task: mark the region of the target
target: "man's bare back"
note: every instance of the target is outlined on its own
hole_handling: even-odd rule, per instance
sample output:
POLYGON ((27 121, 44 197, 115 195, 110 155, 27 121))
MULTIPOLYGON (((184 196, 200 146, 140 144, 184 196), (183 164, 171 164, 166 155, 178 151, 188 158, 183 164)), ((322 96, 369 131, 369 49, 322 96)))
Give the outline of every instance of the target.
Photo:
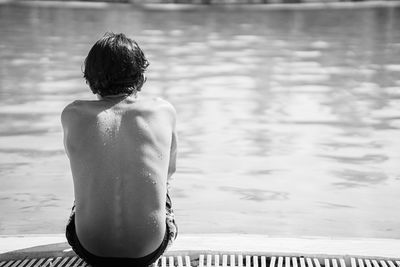
POLYGON ((73 176, 76 207, 76 233, 83 247, 97 256, 137 258, 149 254, 159 247, 164 237, 166 229, 165 207, 168 178, 174 173, 176 158, 175 109, 167 102, 160 99, 143 99, 134 95, 115 95, 117 96, 99 97, 99 101, 76 101, 67 106, 62 113, 62 122, 64 130, 64 142, 66 151, 70 161, 73 176))

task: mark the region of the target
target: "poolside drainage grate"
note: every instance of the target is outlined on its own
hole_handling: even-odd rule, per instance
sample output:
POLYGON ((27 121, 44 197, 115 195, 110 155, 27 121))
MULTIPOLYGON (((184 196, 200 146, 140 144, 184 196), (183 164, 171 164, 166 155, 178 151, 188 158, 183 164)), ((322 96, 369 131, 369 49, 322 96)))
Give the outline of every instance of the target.
MULTIPOLYGON (((198 257, 194 256, 173 256, 162 257, 152 266, 165 267, 170 267, 174 266, 181 267, 255 267, 400 267, 400 260, 375 259, 359 258, 350 258, 350 260, 343 258, 325 258, 303 257, 294 257, 284 256, 280 257, 240 255, 199 255, 198 257)), ((79 267, 90 266, 76 256, 74 257, 64 257, 46 258, 0 261, 0 267, 79 267)))

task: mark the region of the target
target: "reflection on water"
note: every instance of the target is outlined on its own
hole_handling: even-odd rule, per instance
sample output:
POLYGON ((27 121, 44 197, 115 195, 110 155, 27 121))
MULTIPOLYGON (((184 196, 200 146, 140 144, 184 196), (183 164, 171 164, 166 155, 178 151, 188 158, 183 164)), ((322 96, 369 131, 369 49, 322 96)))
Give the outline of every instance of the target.
POLYGON ((259 202, 270 200, 284 200, 288 199, 287 195, 289 194, 287 193, 277 192, 273 191, 257 189, 253 188, 247 189, 249 188, 238 188, 232 187, 224 186, 219 188, 224 191, 229 191, 237 193, 242 196, 241 199, 257 201, 261 201, 259 202))
POLYGON ((137 10, 130 6, 119 5, 109 8, 68 8, 4 5, 0 6, 0 177, 1 181, 0 198, 0 234, 62 232, 73 200, 72 184, 67 159, 63 152, 59 113, 67 103, 78 98, 89 99, 93 97, 83 81, 81 70, 82 62, 90 47, 105 31, 124 32, 138 41, 148 56, 151 64, 143 93, 149 96, 160 95, 175 104, 179 117, 179 163, 172 193, 181 231, 188 233, 221 232, 254 233, 273 235, 313 235, 379 237, 400 238, 400 215, 394 211, 400 204, 398 193, 400 189, 400 62, 400 8, 383 8, 355 10, 249 11, 232 11, 205 9, 187 12, 165 12, 137 10))

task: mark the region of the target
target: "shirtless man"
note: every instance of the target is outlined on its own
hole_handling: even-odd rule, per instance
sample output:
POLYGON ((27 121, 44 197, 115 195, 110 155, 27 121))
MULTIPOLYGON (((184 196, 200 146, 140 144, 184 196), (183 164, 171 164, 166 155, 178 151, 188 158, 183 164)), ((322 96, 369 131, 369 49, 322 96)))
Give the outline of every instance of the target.
POLYGON ((64 143, 66 152, 69 158, 74 184, 75 204, 66 229, 67 239, 76 253, 92 266, 146 266, 154 262, 176 237, 177 231, 168 194, 168 181, 175 171, 176 155, 176 135, 175 126, 176 114, 172 105, 161 99, 146 99, 138 95, 146 79, 144 73, 149 64, 138 44, 122 34, 108 33, 93 46, 85 61, 84 77, 98 100, 88 101, 74 101, 63 110, 61 117, 64 133, 64 143))

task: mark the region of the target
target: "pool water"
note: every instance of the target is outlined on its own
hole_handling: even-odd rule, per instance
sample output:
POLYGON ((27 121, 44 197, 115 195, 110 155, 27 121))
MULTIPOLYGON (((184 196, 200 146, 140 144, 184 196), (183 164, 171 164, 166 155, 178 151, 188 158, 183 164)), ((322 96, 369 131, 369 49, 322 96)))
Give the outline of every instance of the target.
POLYGON ((400 108, 400 8, 383 8, 308 10, 228 10, 221 8, 207 8, 183 12, 146 10, 127 5, 68 7, 0 4, 0 234, 62 233, 73 199, 72 181, 67 158, 63 150, 60 113, 64 106, 75 99, 95 99, 82 78, 82 63, 92 44, 107 31, 123 32, 138 41, 149 59, 148 81, 143 89, 143 96, 160 96, 173 103, 178 113, 179 150, 178 169, 173 182, 172 198, 181 233, 244 233, 277 236, 314 236, 400 238, 400 108))

